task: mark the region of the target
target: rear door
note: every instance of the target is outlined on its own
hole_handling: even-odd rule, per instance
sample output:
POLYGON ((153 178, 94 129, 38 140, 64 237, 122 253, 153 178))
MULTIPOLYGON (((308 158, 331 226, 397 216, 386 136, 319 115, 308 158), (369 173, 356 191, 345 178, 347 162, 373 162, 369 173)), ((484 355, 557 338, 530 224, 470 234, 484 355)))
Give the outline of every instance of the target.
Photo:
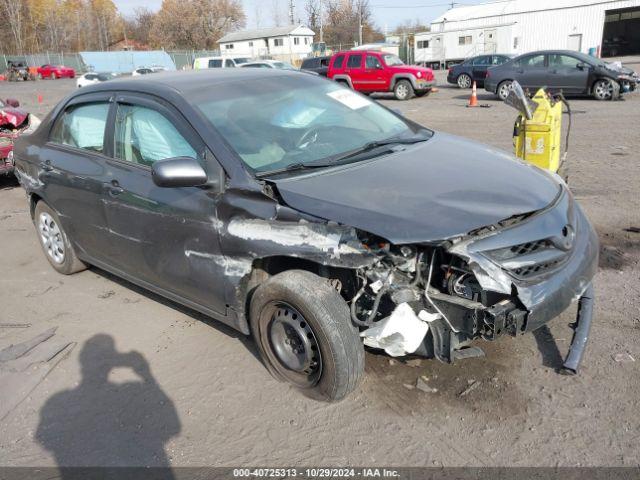
POLYGON ((110 239, 115 247, 109 263, 125 274, 187 301, 219 313, 225 313, 224 291, 221 282, 224 276, 226 263, 220 251, 216 210, 219 193, 201 187, 164 188, 156 186, 151 177, 151 165, 162 159, 184 156, 198 159, 209 175, 220 175, 221 169, 200 138, 177 111, 160 99, 148 96, 127 94, 117 96, 113 133, 113 157, 109 162, 110 181, 105 184, 104 203, 110 239))
POLYGON ((364 65, 364 54, 360 53, 350 53, 346 62, 346 74, 351 78, 352 85, 355 90, 366 90, 371 88, 367 83, 368 79, 365 72, 364 65))
POLYGON ((549 80, 549 74, 546 62, 546 55, 542 54, 533 54, 521 58, 514 63, 514 79, 518 81, 522 86, 523 88, 538 89, 547 85, 549 80))
POLYGON ((471 66, 473 80, 480 82, 484 82, 486 74, 491 62, 491 55, 483 55, 485 56, 480 56, 474 59, 471 66))
POLYGON ((551 89, 556 90, 562 90, 567 93, 582 93, 586 91, 590 72, 589 66, 576 57, 564 54, 548 54, 549 70, 549 77, 548 84, 551 89))
POLYGON ((54 123, 49 135, 49 140, 39 152, 41 163, 39 167, 45 186, 45 199, 53 209, 59 213, 62 224, 79 252, 96 259, 103 260, 109 247, 108 229, 102 202, 103 185, 108 176, 106 164, 108 158, 107 128, 110 111, 110 93, 105 92, 100 94, 81 95, 67 104, 54 123))

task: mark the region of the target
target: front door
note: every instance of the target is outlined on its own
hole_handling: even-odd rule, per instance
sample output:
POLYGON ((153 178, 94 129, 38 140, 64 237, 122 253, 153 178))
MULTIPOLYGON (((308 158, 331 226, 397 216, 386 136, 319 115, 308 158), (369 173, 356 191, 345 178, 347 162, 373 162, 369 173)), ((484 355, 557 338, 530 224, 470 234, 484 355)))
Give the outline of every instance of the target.
POLYGON ((219 167, 198 136, 175 110, 147 97, 134 95, 122 95, 117 98, 114 132, 114 152, 110 163, 110 181, 105 184, 105 211, 111 239, 117 253, 109 260, 111 264, 129 276, 200 306, 221 313, 225 312, 223 281, 226 263, 220 251, 216 213, 217 193, 208 189, 196 187, 164 188, 156 186, 151 177, 151 167, 155 161, 176 157, 191 157, 199 160, 209 175, 219 175, 219 167))
POLYGON ((389 88, 390 78, 386 78, 387 71, 384 69, 380 60, 376 55, 368 54, 367 53, 365 61, 365 76, 368 83, 367 89, 372 90, 384 90, 389 88))
POLYGON ((555 91, 562 90, 566 93, 581 93, 586 91, 590 72, 589 65, 583 62, 579 59, 570 55, 562 54, 548 54, 548 61, 549 70, 548 83, 549 88, 555 91))

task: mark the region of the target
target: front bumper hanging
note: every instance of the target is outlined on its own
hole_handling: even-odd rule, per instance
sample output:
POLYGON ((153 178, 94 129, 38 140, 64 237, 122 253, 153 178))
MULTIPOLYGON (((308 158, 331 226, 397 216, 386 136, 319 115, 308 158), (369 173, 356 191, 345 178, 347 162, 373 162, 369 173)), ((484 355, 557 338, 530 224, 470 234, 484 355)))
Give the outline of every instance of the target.
POLYGON ((566 375, 573 375, 577 374, 587 343, 591 325, 593 312, 594 290, 591 283, 580 298, 575 323, 571 325, 574 331, 568 355, 563 365, 561 372, 566 375))

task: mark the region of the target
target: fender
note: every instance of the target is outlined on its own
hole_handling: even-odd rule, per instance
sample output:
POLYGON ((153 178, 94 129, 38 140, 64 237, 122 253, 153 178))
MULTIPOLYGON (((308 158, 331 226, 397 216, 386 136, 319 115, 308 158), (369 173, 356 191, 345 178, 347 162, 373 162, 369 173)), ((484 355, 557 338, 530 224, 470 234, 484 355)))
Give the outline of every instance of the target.
POLYGON ((345 74, 336 74, 332 79, 335 81, 346 81, 351 89, 354 89, 350 76, 345 74))
POLYGON ((418 90, 415 76, 410 74, 404 73, 399 73, 393 75, 391 79, 389 90, 392 91, 395 87, 396 83, 400 80, 409 80, 414 90, 418 90))

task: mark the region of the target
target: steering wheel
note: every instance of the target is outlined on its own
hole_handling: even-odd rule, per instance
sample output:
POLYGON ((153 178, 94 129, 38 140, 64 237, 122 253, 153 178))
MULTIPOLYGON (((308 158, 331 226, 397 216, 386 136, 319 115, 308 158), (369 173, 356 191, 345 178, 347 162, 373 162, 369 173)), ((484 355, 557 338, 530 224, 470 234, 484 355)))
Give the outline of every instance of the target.
POLYGON ((304 149, 318 140, 322 127, 313 127, 305 132, 295 144, 296 149, 304 149))

